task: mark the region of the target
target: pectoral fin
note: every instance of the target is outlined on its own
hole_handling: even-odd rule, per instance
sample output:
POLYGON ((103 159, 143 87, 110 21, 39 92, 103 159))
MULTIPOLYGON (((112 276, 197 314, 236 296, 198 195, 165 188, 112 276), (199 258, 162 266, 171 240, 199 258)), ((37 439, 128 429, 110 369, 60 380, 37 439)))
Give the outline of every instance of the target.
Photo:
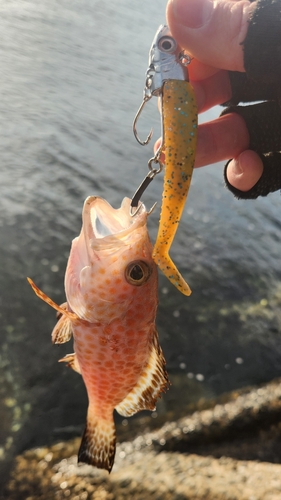
MULTIPOLYGON (((62 309, 65 311, 69 310, 68 309, 68 305, 67 302, 65 302, 61 304, 60 307, 62 309)), ((56 316, 57 320, 58 320, 62 317, 62 313, 61 311, 57 311, 56 316)))
POLYGON ((57 304, 42 291, 36 286, 32 279, 28 277, 27 279, 32 288, 35 293, 40 299, 44 301, 60 313, 66 316, 72 320, 76 320, 80 318, 75 314, 67 310, 57 304))
POLYGON ((119 414, 125 417, 129 417, 139 411, 144 410, 154 410, 157 401, 161 393, 166 391, 170 384, 165 367, 166 362, 161 348, 159 344, 157 331, 155 329, 150 356, 142 374, 139 379, 137 384, 134 388, 119 405, 115 408, 119 414))
MULTIPOLYGON (((52 332, 52 343, 57 344, 62 344, 70 340, 72 336, 73 333, 71 320, 60 312, 58 312, 57 315, 59 319, 52 332)), ((63 303, 60 307, 67 311, 67 303, 63 303)))
POLYGON ((69 354, 60 359, 59 358, 59 362, 63 362, 67 363, 68 367, 72 368, 75 371, 80 374, 81 374, 80 366, 79 365, 76 354, 74 353, 70 354, 69 354))

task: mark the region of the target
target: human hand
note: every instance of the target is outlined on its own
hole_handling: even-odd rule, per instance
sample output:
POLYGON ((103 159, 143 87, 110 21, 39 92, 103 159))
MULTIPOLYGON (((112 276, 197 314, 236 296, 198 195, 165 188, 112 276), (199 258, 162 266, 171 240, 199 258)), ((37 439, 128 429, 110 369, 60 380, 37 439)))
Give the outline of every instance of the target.
MULTIPOLYGON (((242 44, 247 34, 249 17, 257 5, 246 0, 169 0, 167 8, 167 22, 172 34, 178 42, 193 58, 189 68, 190 80, 194 88, 197 100, 199 112, 203 112, 218 104, 228 101, 232 93, 228 71, 235 71, 244 72, 244 57, 242 44)), ((230 184, 240 191, 247 191, 253 187, 259 179, 263 171, 263 164, 259 154, 249 149, 249 133, 244 119, 238 113, 229 113, 214 120, 200 125, 198 132, 198 143, 195 167, 199 167, 216 162, 233 158, 227 168, 227 178, 230 184)))

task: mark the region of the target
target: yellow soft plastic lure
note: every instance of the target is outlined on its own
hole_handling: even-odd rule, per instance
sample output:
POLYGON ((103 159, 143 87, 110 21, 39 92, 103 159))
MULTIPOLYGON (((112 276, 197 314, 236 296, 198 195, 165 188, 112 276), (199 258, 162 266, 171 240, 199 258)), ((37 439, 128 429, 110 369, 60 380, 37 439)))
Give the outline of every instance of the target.
POLYGON ((153 251, 153 258, 158 267, 176 288, 185 295, 190 295, 191 290, 173 262, 169 254, 183 211, 190 185, 195 158, 197 135, 197 119, 198 113, 193 89, 188 80, 187 64, 189 64, 189 59, 180 48, 170 32, 168 26, 160 26, 151 46, 143 102, 136 116, 134 123, 134 132, 138 141, 143 145, 148 143, 152 135, 152 130, 145 141, 140 141, 136 131, 136 122, 145 103, 154 95, 161 97, 162 123, 162 142, 154 157, 150 160, 149 165, 151 171, 149 175, 150 180, 162 169, 161 160, 161 154, 165 152, 165 170, 161 212, 158 233, 153 251), (157 170, 152 168, 152 162, 161 165, 157 170))
POLYGON ((161 212, 158 233, 153 252, 153 259, 165 276, 185 295, 190 295, 191 291, 189 286, 184 279, 173 262, 169 254, 183 211, 191 181, 195 157, 197 134, 197 108, 192 87, 187 81, 173 80, 167 80, 163 86, 162 104, 165 156, 165 170, 161 212))

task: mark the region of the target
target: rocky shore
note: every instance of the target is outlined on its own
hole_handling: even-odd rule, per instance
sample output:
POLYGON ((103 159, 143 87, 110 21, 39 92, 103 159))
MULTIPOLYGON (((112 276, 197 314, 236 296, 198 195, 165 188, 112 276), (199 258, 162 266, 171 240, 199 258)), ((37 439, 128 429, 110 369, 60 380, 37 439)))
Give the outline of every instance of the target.
POLYGON ((77 500, 123 500, 127 499, 146 500, 204 500, 281 500, 281 380, 278 379, 261 387, 236 392, 208 403, 208 408, 199 409, 176 421, 167 422, 158 429, 148 429, 148 422, 154 421, 156 427, 157 419, 145 418, 133 421, 130 431, 121 425, 117 432, 121 440, 117 447, 115 466, 111 474, 82 464, 77 465, 77 450, 81 439, 56 444, 49 448, 39 448, 27 451, 17 458, 3 495, 4 500, 60 500, 64 499, 77 500), (129 441, 129 433, 135 437, 129 441), (145 429, 144 434, 137 434, 145 429))

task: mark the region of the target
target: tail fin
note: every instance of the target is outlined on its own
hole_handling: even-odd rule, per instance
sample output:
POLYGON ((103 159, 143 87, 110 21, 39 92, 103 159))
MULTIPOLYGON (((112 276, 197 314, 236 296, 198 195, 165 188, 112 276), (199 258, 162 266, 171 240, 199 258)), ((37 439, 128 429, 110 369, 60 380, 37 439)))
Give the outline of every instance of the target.
POLYGON ((90 415, 88 410, 88 417, 86 426, 78 454, 78 462, 83 462, 97 467, 102 469, 106 469, 110 473, 113 466, 116 446, 116 438, 115 427, 112 414, 108 420, 100 419, 96 416, 90 415))

